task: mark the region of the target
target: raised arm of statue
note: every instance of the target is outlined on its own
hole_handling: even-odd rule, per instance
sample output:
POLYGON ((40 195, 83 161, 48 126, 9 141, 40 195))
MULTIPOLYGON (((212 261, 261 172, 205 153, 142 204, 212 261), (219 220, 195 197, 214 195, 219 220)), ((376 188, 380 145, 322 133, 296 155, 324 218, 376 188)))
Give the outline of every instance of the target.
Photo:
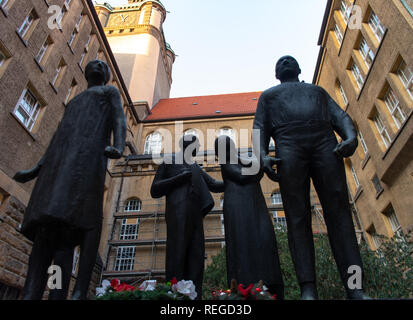
POLYGON ((209 190, 215 193, 225 192, 224 191, 224 187, 225 189, 224 182, 215 179, 208 175, 205 171, 201 169, 201 171, 203 178, 207 185, 209 190))

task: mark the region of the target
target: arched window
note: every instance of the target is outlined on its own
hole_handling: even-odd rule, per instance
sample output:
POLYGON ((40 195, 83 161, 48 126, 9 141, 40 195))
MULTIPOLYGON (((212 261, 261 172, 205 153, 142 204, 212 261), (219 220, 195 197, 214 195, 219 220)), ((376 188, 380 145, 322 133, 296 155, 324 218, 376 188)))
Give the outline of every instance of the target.
POLYGON ((278 205, 282 204, 282 200, 281 193, 278 191, 276 191, 271 194, 271 203, 274 205, 278 205))
POLYGON ((229 136, 234 142, 236 145, 236 136, 235 132, 232 128, 228 127, 224 127, 219 130, 218 136, 222 136, 223 135, 229 136))
POLYGON ((124 211, 124 212, 141 211, 141 207, 142 205, 140 200, 136 198, 131 198, 133 199, 128 199, 125 204, 124 211))
POLYGON ((193 135, 197 137, 198 137, 198 134, 196 130, 194 129, 189 129, 185 131, 184 134, 185 135, 193 135))
POLYGON ((162 149, 162 136, 159 132, 155 132, 148 135, 145 140, 144 153, 145 154, 160 153, 162 149))

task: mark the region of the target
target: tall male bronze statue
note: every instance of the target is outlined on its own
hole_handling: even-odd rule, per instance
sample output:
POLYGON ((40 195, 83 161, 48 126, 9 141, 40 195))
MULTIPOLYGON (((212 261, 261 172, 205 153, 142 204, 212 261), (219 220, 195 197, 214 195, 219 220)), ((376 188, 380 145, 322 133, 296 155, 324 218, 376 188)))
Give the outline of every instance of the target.
POLYGON ((72 270, 73 254, 75 246, 80 245, 80 261, 77 281, 71 299, 86 299, 91 276, 96 259, 101 233, 104 184, 108 158, 117 159, 121 157, 125 145, 126 123, 119 91, 114 87, 104 85, 110 80, 110 69, 104 61, 95 60, 89 63, 84 71, 89 88, 72 99, 68 104, 63 117, 43 157, 37 165, 30 170, 18 172, 13 179, 22 183, 37 178, 22 224, 21 233, 34 242, 29 261, 29 267, 22 298, 26 300, 41 299, 48 279, 47 270, 51 263, 60 267, 62 271, 62 287, 50 290, 49 299, 66 299, 72 270), (110 145, 112 131, 114 146, 110 145))
POLYGON ((349 266, 358 266, 362 271, 362 262, 357 243, 349 202, 343 158, 351 156, 355 151, 358 144, 356 130, 351 119, 334 101, 325 90, 318 86, 301 82, 298 77, 301 71, 296 60, 290 56, 284 56, 276 63, 276 77, 282 83, 263 92, 258 103, 254 124, 254 129, 260 129, 260 142, 254 137, 254 146, 260 154, 266 174, 273 180, 279 182, 287 221, 289 245, 301 291, 301 299, 317 299, 314 248, 312 229, 310 195, 310 179, 312 180, 322 206, 332 251, 349 299, 361 299, 368 298, 362 289, 349 287, 349 277, 354 273, 348 273, 349 266), (277 173, 273 170, 271 160, 267 155, 270 137, 275 139, 276 149, 276 156, 282 160, 277 166, 277 173), (342 138, 344 142, 338 143, 334 131, 342 138))
POLYGON ((217 181, 204 172, 193 159, 199 147, 199 141, 195 135, 186 135, 179 140, 181 150, 159 166, 151 188, 151 196, 156 199, 166 195, 166 214, 167 234, 166 257, 166 279, 171 280, 174 276, 178 280, 192 280, 196 286, 197 299, 201 299, 205 254, 205 244, 203 224, 203 217, 214 207, 214 201, 209 191, 216 192, 224 192, 224 182, 217 181))

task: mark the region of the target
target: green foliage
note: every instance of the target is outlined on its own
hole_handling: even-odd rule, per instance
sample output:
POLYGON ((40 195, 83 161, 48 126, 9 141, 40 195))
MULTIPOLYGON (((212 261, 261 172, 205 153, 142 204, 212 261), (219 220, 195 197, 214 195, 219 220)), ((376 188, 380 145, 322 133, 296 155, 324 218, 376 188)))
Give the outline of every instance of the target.
MULTIPOLYGON (((413 298, 413 244, 410 238, 405 240, 395 235, 392 239, 382 238, 382 244, 379 250, 375 251, 370 250, 365 242, 360 245, 360 249, 365 273, 363 283, 366 293, 373 298, 413 298)), ((320 299, 330 300, 345 299, 346 294, 335 263, 327 235, 317 233, 314 237, 316 256, 317 284, 320 299)), ((300 299, 300 292, 288 245, 287 233, 283 230, 276 229, 277 242, 285 288, 285 299, 292 300, 300 299)), ((214 257, 212 263, 206 268, 204 276, 203 293, 203 299, 211 299, 211 292, 227 288, 226 271, 225 248, 218 255, 214 257)))

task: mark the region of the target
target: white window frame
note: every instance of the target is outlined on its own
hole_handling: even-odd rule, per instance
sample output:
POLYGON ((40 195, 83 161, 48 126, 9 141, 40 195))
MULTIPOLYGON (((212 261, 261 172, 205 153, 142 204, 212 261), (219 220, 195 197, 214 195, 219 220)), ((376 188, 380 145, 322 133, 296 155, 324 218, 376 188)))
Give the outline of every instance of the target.
POLYGON ((79 247, 75 247, 74 250, 73 258, 72 269, 72 275, 75 275, 78 263, 79 263, 80 253, 80 249, 79 247))
POLYGON ((54 77, 51 82, 54 86, 55 85, 64 67, 64 63, 61 62, 63 61, 61 61, 56 69, 56 73, 54 77))
POLYGON ((135 219, 122 219, 120 234, 120 240, 136 240, 138 236, 139 222, 140 222, 138 218, 133 218, 135 219), (134 223, 129 223, 130 220, 136 220, 136 222, 134 223))
POLYGON ((80 58, 79 63, 80 66, 82 67, 84 60, 86 56, 86 52, 84 51, 83 51, 80 58))
POLYGON ((406 120, 407 116, 401 105, 399 100, 395 94, 391 87, 389 87, 389 88, 383 99, 387 108, 388 109, 397 128, 400 129, 403 124, 406 120), (400 118, 397 117, 399 116, 400 118))
POLYGON ((75 26, 76 29, 79 33, 79 30, 81 23, 83 19, 83 15, 81 14, 75 26))
POLYGON ((385 32, 385 28, 378 17, 373 10, 369 16, 368 23, 371 29, 377 38, 379 42, 381 42, 384 36, 385 32))
POLYGON ((373 51, 368 44, 365 38, 363 37, 362 37, 359 48, 360 55, 361 55, 367 67, 370 68, 375 58, 375 55, 373 51))
POLYGON ((340 82, 339 85, 339 90, 343 100, 345 106, 347 106, 349 103, 348 99, 345 93, 344 89, 341 84, 340 82))
POLYGON ((0 0, 0 7, 5 8, 7 5, 9 1, 10 0, 0 0))
POLYGON ((0 67, 3 65, 7 58, 5 54, 4 52, 3 54, 3 50, 2 52, 0 48, 0 67))
POLYGON ((282 199, 282 197, 280 191, 276 191, 271 194, 271 201, 272 205, 281 205, 283 204, 282 199))
POLYGON ((49 38, 47 38, 40 49, 36 57, 37 62, 41 63, 50 45, 50 41, 49 38))
POLYGON ((87 52, 89 50, 89 46, 91 42, 92 36, 93 35, 89 34, 87 41, 85 45, 85 51, 87 52))
POLYGON ((159 154, 162 150, 162 144, 163 140, 162 135, 158 132, 154 132, 150 134, 145 138, 144 153, 145 154, 150 154, 157 153, 159 154))
POLYGON ((142 204, 141 200, 137 199, 138 198, 134 198, 132 199, 128 199, 126 203, 123 211, 126 212, 132 212, 141 211, 142 209, 142 204))
POLYGON ((360 184, 359 180, 357 176, 357 174, 353 166, 353 165, 350 166, 351 170, 352 176, 356 186, 356 190, 360 185, 360 184))
POLYGON ((35 95, 30 91, 27 87, 23 92, 13 112, 16 116, 29 131, 32 131, 33 127, 36 122, 41 107, 39 102, 35 95), (25 100, 27 96, 34 100, 32 105, 25 100), (25 121, 24 115, 27 117, 25 121))
POLYGON ((115 271, 130 271, 134 269, 134 263, 136 251, 136 246, 118 246, 115 261, 115 271))
POLYGON ((375 115, 373 120, 378 131, 386 148, 388 148, 391 143, 391 139, 387 129, 382 119, 380 113, 379 115, 378 110, 375 115))
POLYGON ((344 0, 342 0, 340 6, 340 11, 343 18, 346 24, 347 24, 351 16, 352 11, 352 7, 351 5, 347 5, 347 2, 344 0))
POLYGON ((335 24, 335 27, 334 32, 338 41, 341 46, 344 38, 344 37, 338 25, 339 24, 335 24))
POLYGON ((358 66, 353 62, 351 69, 353 75, 359 88, 361 89, 363 87, 365 79, 364 81, 364 79, 358 66))
POLYGON ((361 131, 358 131, 358 136, 360 141, 360 145, 361 145, 364 152, 366 155, 368 152, 368 148, 365 140, 363 135, 362 135, 361 131))
POLYGON ((287 224, 286 217, 284 216, 278 216, 278 211, 276 210, 271 210, 275 227, 277 229, 287 228, 287 224))
POLYGON ((407 65, 404 61, 402 61, 398 68, 397 73, 405 88, 409 94, 411 99, 413 99, 413 72, 407 65))
POLYGON ((73 81, 75 80, 73 80, 70 87, 69 87, 65 100, 65 104, 67 104, 68 103, 72 93, 77 84, 73 81))
POLYGON ((34 11, 32 10, 29 14, 25 19, 22 24, 18 30, 19 35, 23 38, 25 37, 28 31, 36 18, 34 11))
POLYGON ((235 144, 236 141, 236 137, 234 129, 233 129, 229 127, 219 128, 219 132, 218 136, 228 136, 232 139, 235 144))
POLYGON ((69 46, 71 47, 74 41, 74 38, 75 40, 77 34, 78 34, 76 30, 77 29, 74 29, 68 41, 69 46))

